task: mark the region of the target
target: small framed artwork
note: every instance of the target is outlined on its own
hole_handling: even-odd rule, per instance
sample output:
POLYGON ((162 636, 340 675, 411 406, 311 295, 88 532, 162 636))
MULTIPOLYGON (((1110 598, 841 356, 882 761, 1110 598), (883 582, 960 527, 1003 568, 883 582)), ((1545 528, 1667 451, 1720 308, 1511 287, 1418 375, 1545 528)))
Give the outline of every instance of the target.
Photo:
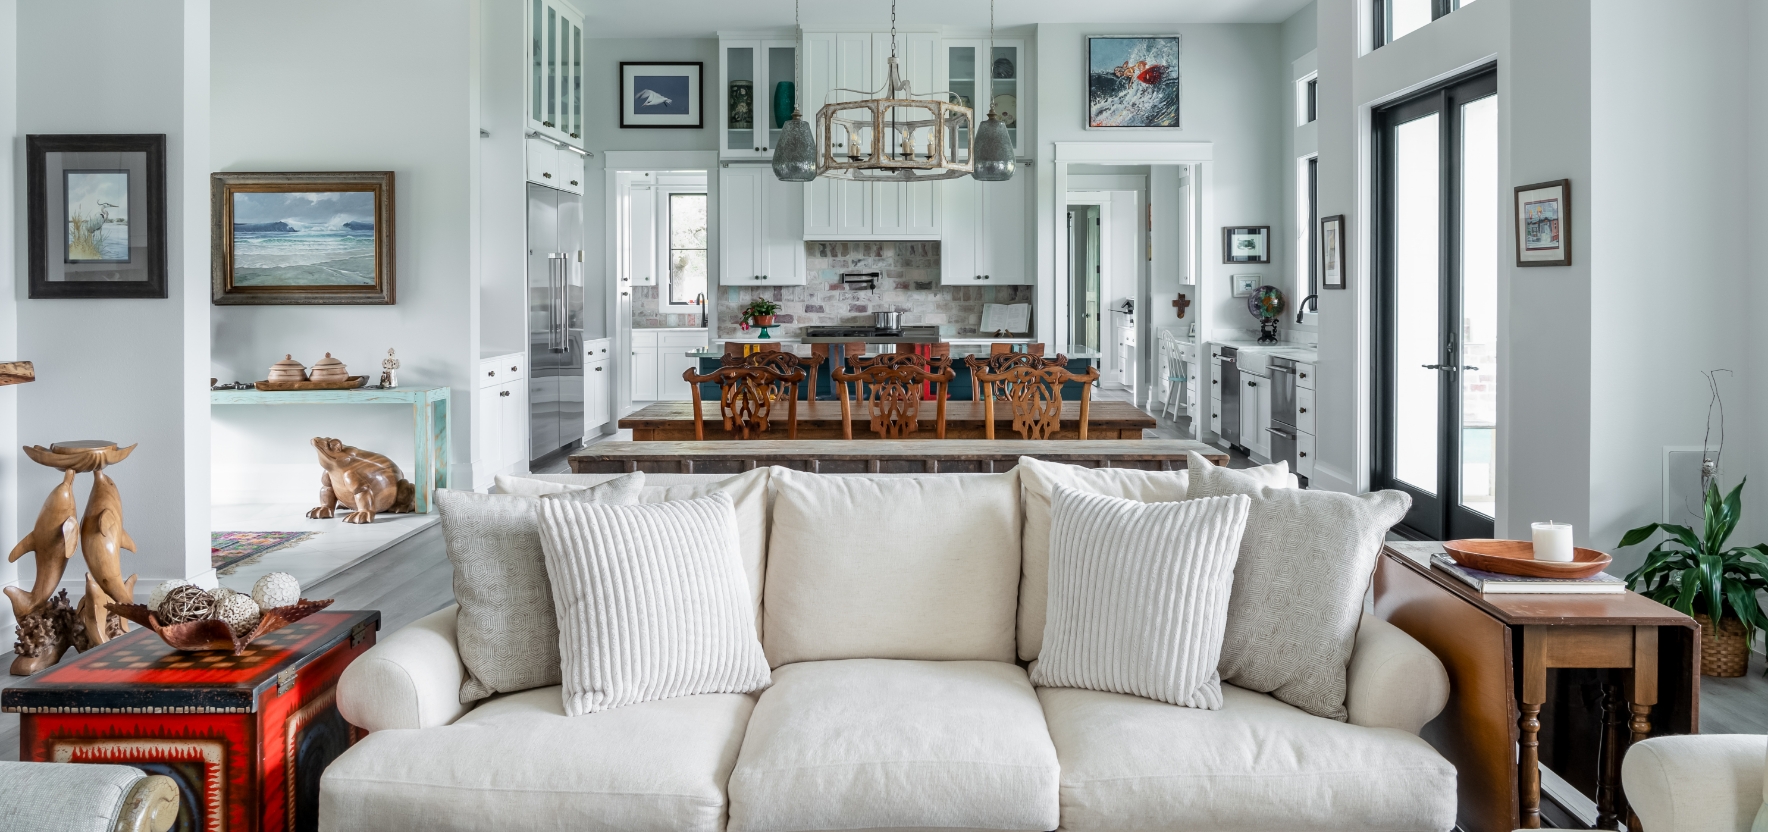
POLYGON ((29 135, 26 142, 27 170, 28 297, 32 299, 168 298, 166 219, 166 135, 120 135, 29 135))
POLYGON ((1249 297, 1254 294, 1263 280, 1263 276, 1258 274, 1242 274, 1231 276, 1232 297, 1249 297))
POLYGON ((1270 234, 1269 226, 1256 226, 1254 227, 1224 227, 1223 232, 1223 248, 1224 264, 1266 264, 1270 262, 1269 238, 1270 234))
POLYGON ((704 127, 703 108, 703 64, 699 62, 620 62, 620 128, 681 129, 698 129, 704 127))
POLYGON ((1175 129, 1180 127, 1180 35, 1087 36, 1088 73, 1086 129, 1175 129))
POLYGON ((1516 263, 1517 267, 1572 266, 1572 187, 1569 179, 1515 187, 1516 219, 1516 263))
POLYGON ((1321 249, 1319 257, 1321 282, 1321 287, 1325 289, 1345 289, 1346 251, 1345 228, 1345 215, 1335 215, 1320 219, 1320 241, 1321 249))
POLYGON ((217 305, 390 305, 395 303, 394 172, 215 173, 211 175, 212 302, 217 305))

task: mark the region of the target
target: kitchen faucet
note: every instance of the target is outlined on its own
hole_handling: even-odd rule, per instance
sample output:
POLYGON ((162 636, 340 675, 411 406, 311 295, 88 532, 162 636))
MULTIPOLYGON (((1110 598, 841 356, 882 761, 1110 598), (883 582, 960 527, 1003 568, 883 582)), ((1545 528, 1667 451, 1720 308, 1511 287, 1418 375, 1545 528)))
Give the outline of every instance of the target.
POLYGON ((700 324, 701 328, 708 328, 707 298, 704 292, 697 294, 695 302, 700 308, 700 324))
POLYGON ((1314 313, 1318 313, 1318 294, 1310 294, 1299 304, 1296 319, 1296 324, 1302 324, 1304 315, 1310 302, 1314 305, 1314 313))

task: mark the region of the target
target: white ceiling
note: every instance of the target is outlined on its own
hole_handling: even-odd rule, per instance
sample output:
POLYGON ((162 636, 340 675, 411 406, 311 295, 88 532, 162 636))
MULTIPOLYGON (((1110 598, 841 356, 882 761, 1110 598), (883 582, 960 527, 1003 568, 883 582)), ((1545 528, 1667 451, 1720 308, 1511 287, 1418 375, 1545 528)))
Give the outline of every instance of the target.
MULTIPOLYGON (((589 37, 711 37, 717 32, 791 27, 793 19, 793 0, 578 0, 589 9, 586 22, 589 37)), ((997 28, 1041 23, 1138 24, 1163 23, 1282 22, 1307 4, 1308 0, 1166 0, 1108 3, 1091 0, 998 0, 995 11, 997 28)), ((897 0, 899 26, 947 26, 963 28, 987 28, 989 0, 897 0)), ((802 20, 807 26, 844 25, 868 28, 889 25, 890 0, 802 0, 802 20)))

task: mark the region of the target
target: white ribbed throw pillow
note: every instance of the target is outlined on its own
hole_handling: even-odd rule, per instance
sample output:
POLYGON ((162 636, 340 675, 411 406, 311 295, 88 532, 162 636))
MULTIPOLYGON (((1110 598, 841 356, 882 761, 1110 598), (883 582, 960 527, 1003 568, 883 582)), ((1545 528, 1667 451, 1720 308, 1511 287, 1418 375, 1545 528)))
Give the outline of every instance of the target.
POLYGON ((541 538, 559 624, 564 708, 573 717, 642 702, 703 693, 748 693, 768 686, 770 671, 759 640, 738 544, 738 527, 731 497, 721 492, 699 499, 621 506, 574 503, 565 494, 540 499, 541 538))
POLYGON ((1234 567, 1250 502, 1244 495, 1171 503, 1147 503, 1093 494, 1060 485, 1053 491, 1047 616, 1040 658, 1030 676, 1037 686, 1081 688, 1134 695, 1182 706, 1215 710, 1223 707, 1217 665, 1223 641, 1234 567))

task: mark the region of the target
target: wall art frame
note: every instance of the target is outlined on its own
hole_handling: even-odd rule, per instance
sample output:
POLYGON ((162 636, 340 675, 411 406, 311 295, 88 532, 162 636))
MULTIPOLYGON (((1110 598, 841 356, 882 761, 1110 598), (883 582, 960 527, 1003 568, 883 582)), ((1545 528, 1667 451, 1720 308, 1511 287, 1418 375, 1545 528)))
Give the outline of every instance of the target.
POLYGON ((1320 284, 1323 289, 1342 290, 1346 288, 1347 255, 1346 226, 1346 219, 1344 215, 1334 215, 1321 218, 1319 238, 1320 250, 1320 284))
POLYGON ((1177 34, 1115 35, 1086 35, 1085 128, 1089 130, 1176 130, 1182 128, 1181 36, 1177 34))
POLYGON ((1229 226, 1223 228, 1222 251, 1224 264, 1267 264, 1271 262, 1270 237, 1270 226, 1229 226))
POLYGON ((1516 267, 1572 266, 1573 237, 1572 184, 1569 178, 1516 187, 1514 195, 1516 259, 1516 267))
POLYGON ((705 125, 704 62, 666 61, 637 62, 621 61, 618 67, 616 99, 619 109, 619 126, 623 129, 703 129, 705 125))
POLYGON ((216 305, 393 305, 396 301, 395 173, 388 171, 351 172, 219 172, 211 174, 211 242, 212 302, 216 305))
POLYGON ((167 299, 166 138, 165 134, 67 134, 63 135, 26 135, 27 254, 28 299, 167 299))

